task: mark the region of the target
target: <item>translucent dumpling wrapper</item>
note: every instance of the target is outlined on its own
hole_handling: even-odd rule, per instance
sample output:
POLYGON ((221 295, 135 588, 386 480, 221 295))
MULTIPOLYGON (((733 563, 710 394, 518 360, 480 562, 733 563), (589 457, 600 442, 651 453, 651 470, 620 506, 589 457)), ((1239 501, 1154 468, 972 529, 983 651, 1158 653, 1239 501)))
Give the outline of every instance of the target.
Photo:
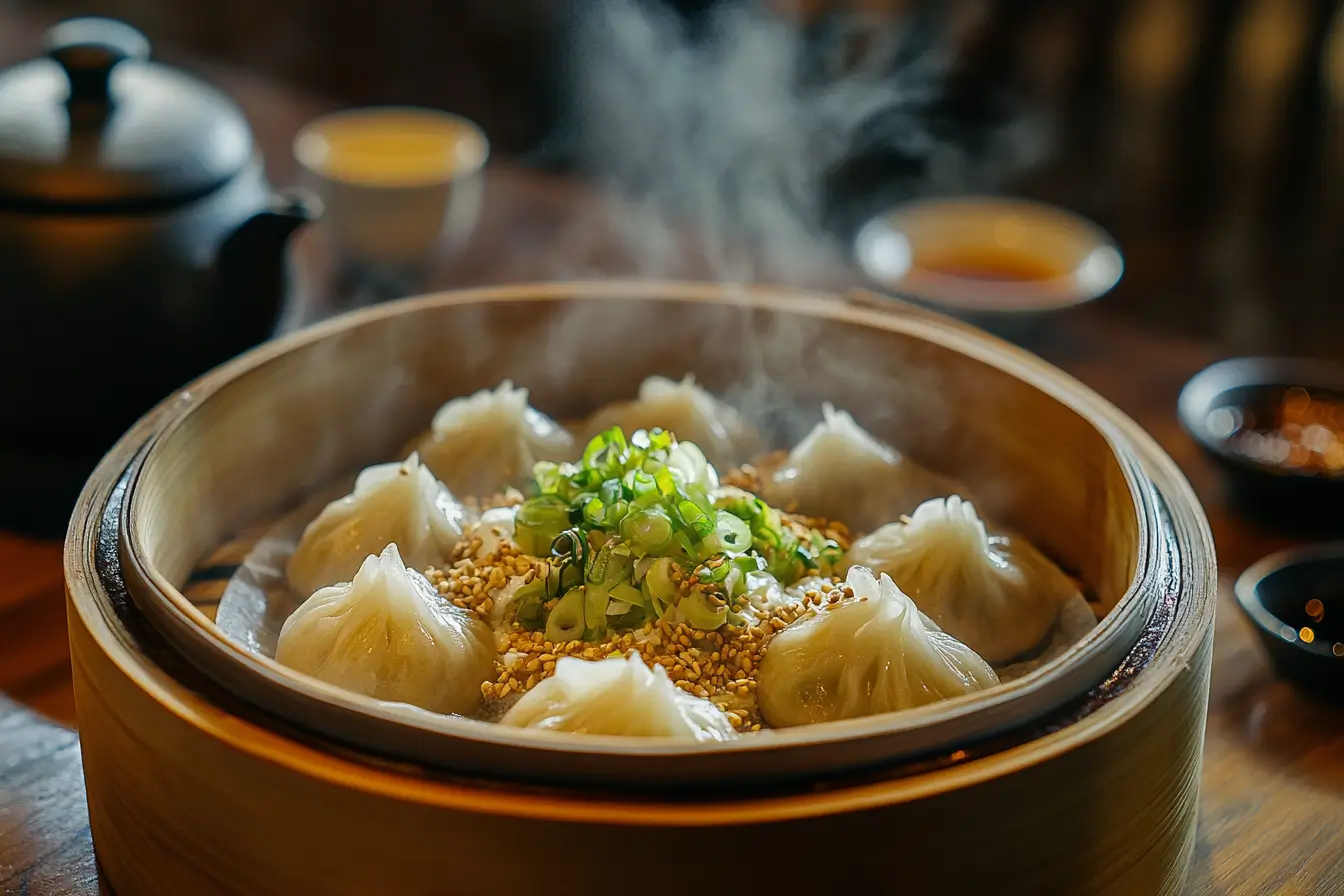
POLYGON ((582 734, 672 738, 689 741, 725 741, 737 735, 727 715, 707 700, 682 692, 671 682, 661 664, 650 667, 634 654, 628 657, 593 661, 567 657, 557 661, 555 674, 533 687, 502 717, 501 724, 582 734))
POLYGON ((854 595, 791 624, 768 642, 759 669, 757 695, 762 716, 774 727, 789 727, 898 711, 968 694, 999 684, 994 670, 970 648, 939 629, 885 574, 879 580, 868 568, 852 567, 845 582, 854 595))
POLYGON ((475 616, 443 598, 423 575, 406 567, 394 543, 375 556, 368 556, 351 582, 320 589, 294 611, 281 629, 275 659, 289 668, 353 692, 381 700, 411 704, 440 714, 469 714, 480 704, 482 683, 493 678, 495 653, 489 628, 475 616))
POLYGON ((955 495, 922 503, 908 518, 882 527, 853 543, 844 561, 889 575, 944 631, 962 641, 991 663, 1004 663, 1041 646, 1067 601, 1083 600, 1074 582, 1057 566, 1022 537, 990 533, 970 502, 955 495))
POLYGON ((537 462, 572 460, 578 451, 572 436, 549 417, 528 405, 528 389, 515 387, 507 379, 500 386, 447 402, 434 415, 430 432, 416 445, 424 462, 456 495, 487 495, 508 486, 521 487, 528 481, 537 462))
POLYGON ((442 562, 462 538, 467 521, 467 510, 413 453, 403 462, 371 466, 358 475, 352 493, 331 503, 307 526, 287 564, 287 577, 293 590, 304 597, 325 586, 349 581, 368 556, 381 552, 389 544, 396 543, 406 563, 421 570, 442 562))
POLYGON ((855 529, 872 529, 909 511, 928 498, 957 490, 953 481, 924 469, 864 430, 848 412, 823 404, 823 419, 789 453, 779 468, 767 472, 762 498, 782 509, 844 522, 855 529))
POLYGON ((650 376, 642 382, 636 400, 609 405, 596 412, 585 424, 584 431, 589 438, 618 425, 628 436, 638 430, 662 429, 671 432, 680 440, 694 442, 714 466, 725 469, 745 461, 758 452, 760 444, 759 435, 740 415, 737 410, 718 399, 696 384, 693 376, 689 374, 679 382, 662 376, 650 376))

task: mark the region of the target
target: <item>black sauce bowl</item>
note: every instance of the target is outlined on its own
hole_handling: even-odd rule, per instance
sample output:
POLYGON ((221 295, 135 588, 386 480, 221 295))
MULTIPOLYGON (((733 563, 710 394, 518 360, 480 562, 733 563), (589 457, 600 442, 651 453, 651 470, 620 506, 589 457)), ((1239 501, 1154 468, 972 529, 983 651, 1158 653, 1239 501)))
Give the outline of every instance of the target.
POLYGON ((1334 542, 1275 553, 1253 564, 1237 581, 1234 589, 1238 606, 1253 624, 1278 672, 1311 690, 1344 699, 1344 542, 1334 542))
POLYGON ((1179 399, 1178 412, 1183 427, 1221 468, 1230 502, 1244 515, 1268 522, 1277 528, 1305 532, 1344 533, 1344 474, 1295 469, 1255 460, 1233 450, 1225 433, 1217 431, 1210 418, 1220 409, 1235 409, 1247 416, 1268 415, 1288 390, 1298 386, 1317 396, 1344 402, 1344 368, 1322 361, 1300 359, 1240 358, 1219 362, 1200 372, 1185 385, 1179 399))

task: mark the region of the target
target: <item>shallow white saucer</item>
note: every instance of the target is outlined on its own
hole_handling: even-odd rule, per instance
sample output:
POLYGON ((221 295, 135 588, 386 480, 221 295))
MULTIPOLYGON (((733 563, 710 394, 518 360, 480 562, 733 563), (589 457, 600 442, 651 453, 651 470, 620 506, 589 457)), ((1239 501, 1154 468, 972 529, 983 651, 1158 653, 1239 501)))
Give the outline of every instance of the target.
POLYGON ((1125 265, 1115 241, 1102 228, 1076 214, 1045 203, 999 197, 962 197, 923 200, 903 205, 872 219, 856 235, 854 250, 859 267, 877 284, 908 298, 954 309, 973 311, 1039 311, 1071 306, 1102 296, 1118 283, 1125 265), (938 262, 949 259, 993 259, 1025 271, 1039 271, 1042 276, 1005 278, 963 275, 938 262))

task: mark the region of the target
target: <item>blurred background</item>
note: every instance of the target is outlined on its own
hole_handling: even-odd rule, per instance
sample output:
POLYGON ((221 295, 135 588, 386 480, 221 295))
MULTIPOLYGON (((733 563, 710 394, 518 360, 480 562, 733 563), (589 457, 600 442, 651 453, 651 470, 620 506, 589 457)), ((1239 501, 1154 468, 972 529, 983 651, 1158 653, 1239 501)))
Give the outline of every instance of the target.
POLYGON ((1333 0, 767 0, 652 0, 614 3, 597 0, 385 0, 377 5, 327 0, 82 0, 8 0, 12 12, 43 23, 71 14, 107 14, 132 22, 152 39, 157 56, 195 66, 209 60, 310 89, 340 104, 411 103, 452 109, 480 122, 492 140, 494 158, 553 168, 582 168, 636 191, 691 195, 701 186, 673 177, 708 163, 721 176, 739 161, 715 163, 710 145, 754 94, 730 86, 778 76, 785 64, 795 91, 761 127, 762 147, 740 134, 719 156, 757 160, 776 152, 775 173, 789 181, 787 155, 817 154, 809 133, 843 131, 842 147, 819 151, 829 162, 817 219, 842 236, 867 213, 908 193, 993 189, 1044 198, 1087 215, 1114 233, 1128 258, 1126 281, 1106 305, 1242 351, 1338 355, 1331 330, 1318 324, 1336 303, 1344 93, 1344 33, 1333 0), (716 65, 718 74, 676 86, 685 73, 716 65), (649 171, 649 146, 668 148, 649 171), (862 84, 853 96, 826 88, 862 84))

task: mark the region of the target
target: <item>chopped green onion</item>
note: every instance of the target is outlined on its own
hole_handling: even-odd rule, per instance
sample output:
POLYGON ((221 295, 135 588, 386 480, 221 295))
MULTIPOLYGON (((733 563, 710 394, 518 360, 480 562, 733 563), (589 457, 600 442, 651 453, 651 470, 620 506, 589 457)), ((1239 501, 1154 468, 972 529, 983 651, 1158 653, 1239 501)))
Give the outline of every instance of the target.
POLYGON ((731 553, 739 553, 747 551, 752 543, 752 536, 750 528, 747 523, 729 512, 720 510, 716 514, 716 527, 715 532, 724 551, 731 553))
POLYGON ((620 529, 622 537, 629 541, 636 550, 643 554, 662 554, 671 543, 673 536, 672 522, 665 512, 656 507, 636 511, 630 514, 622 521, 620 529))
POLYGON ((545 494, 529 499, 520 505, 515 517, 514 541, 522 552, 534 556, 545 556, 555 538, 570 525, 570 509, 567 503, 558 496, 545 494))
POLYGON ((658 464, 654 469, 649 470, 647 464, 645 471, 651 474, 659 493, 664 497, 674 497, 677 491, 677 487, 675 479, 670 471, 665 465, 658 464))
POLYGON ((715 524, 714 519, 692 500, 682 500, 677 507, 678 513, 685 524, 700 539, 706 538, 714 532, 715 524))
POLYGON ((680 442, 671 448, 667 462, 672 471, 681 478, 683 484, 696 486, 708 492, 718 487, 719 483, 717 473, 698 446, 691 442, 680 442))
POLYGON ((544 605, 549 596, 545 580, 539 577, 517 589, 514 596, 515 617, 519 623, 531 630, 539 630, 545 626, 545 612, 544 605))
POLYGON ((581 640, 584 632, 585 612, 585 593, 583 587, 576 587, 568 590, 551 612, 547 620, 545 631, 545 638, 555 643, 563 643, 576 640, 581 640))
POLYGON ((656 563, 658 558, 650 556, 645 556, 636 561, 633 570, 633 581, 637 583, 642 583, 651 567, 656 563))
POLYGON ((610 479, 603 482, 600 486, 598 496, 604 505, 609 505, 623 498, 623 490, 621 482, 616 479, 610 479))
POLYGON ((589 524, 596 527, 602 525, 604 507, 600 498, 594 497, 585 504, 583 513, 584 521, 589 524))
POLYGON ((630 507, 628 502, 624 500, 618 500, 606 506, 603 516, 603 525, 608 528, 616 529, 629 513, 630 507))
POLYGON ((584 632, 583 639, 591 641, 600 640, 606 633, 607 628, 606 611, 609 599, 609 586, 602 584, 595 584, 591 583, 584 586, 584 597, 583 610, 584 632))
POLYGON ((614 629, 633 629, 642 627, 649 618, 648 611, 644 606, 631 606, 628 611, 618 617, 609 617, 608 627, 614 629))
POLYGON ((628 580, 634 563, 633 556, 630 547, 612 538, 607 541, 593 558, 586 572, 586 581, 590 583, 610 585, 628 580))
POLYGON ((600 638, 608 629, 661 617, 681 600, 700 627, 735 616, 730 602, 746 591, 748 576, 765 569, 786 585, 813 569, 828 573, 842 557, 837 545, 816 531, 800 540, 776 510, 751 493, 736 489, 717 489, 717 474, 696 444, 677 441, 671 433, 658 429, 636 431, 628 438, 616 427, 591 438, 579 464, 537 464, 533 472, 540 494, 520 508, 516 528, 520 548, 544 557, 548 538, 552 565, 543 585, 532 589, 517 609, 532 625, 552 627, 550 617, 563 607, 568 616, 556 623, 572 634, 579 627, 586 638, 600 638), (698 584, 688 600, 680 591, 682 572, 694 570, 698 584))
POLYGON ((707 594, 694 591, 681 600, 677 606, 678 610, 691 626, 699 630, 710 631, 717 629, 726 621, 728 610, 726 602, 716 602, 707 594))
POLYGON ((613 600, 636 606, 643 606, 644 602, 644 596, 640 589, 627 584, 622 583, 612 586, 610 595, 613 600))
POLYGON ((666 612, 666 608, 674 604, 677 597, 677 587, 672 575, 677 568, 671 558, 660 558, 648 571, 643 582, 643 592, 650 600, 650 605, 660 617, 666 612))
POLYGON ((721 583, 725 581, 730 571, 734 568, 721 553, 710 558, 702 565, 696 568, 694 573, 701 582, 708 582, 721 583))
POLYGON ((558 574, 556 587, 552 593, 562 594, 570 589, 583 584, 583 574, 582 567, 577 564, 571 564, 562 568, 558 574))

